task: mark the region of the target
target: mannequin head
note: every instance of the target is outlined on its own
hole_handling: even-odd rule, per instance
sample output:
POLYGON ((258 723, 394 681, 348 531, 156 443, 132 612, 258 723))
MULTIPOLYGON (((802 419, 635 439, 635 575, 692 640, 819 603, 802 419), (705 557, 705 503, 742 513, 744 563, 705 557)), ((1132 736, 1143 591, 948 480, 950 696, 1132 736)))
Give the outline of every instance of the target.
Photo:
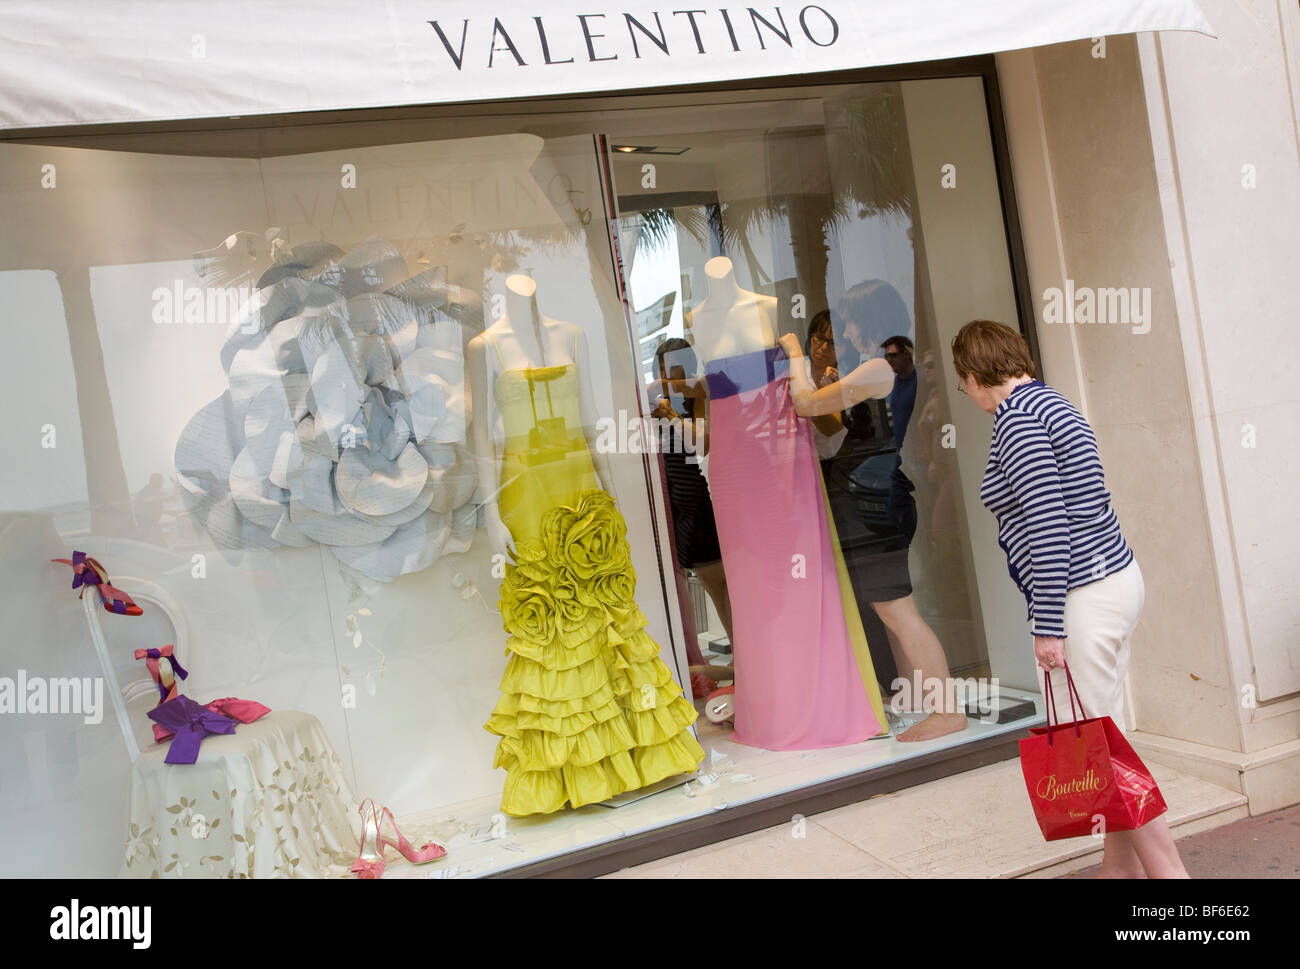
POLYGON ((733 263, 727 256, 718 256, 710 259, 706 262, 704 268, 706 275, 712 280, 721 280, 733 272, 733 263))
POLYGON ((529 276, 517 273, 510 276, 506 279, 506 287, 515 294, 524 298, 531 298, 535 295, 537 287, 536 282, 529 276))
POLYGON ((536 297, 537 284, 530 276, 517 272, 507 277, 505 285, 505 319, 515 328, 526 325, 539 326, 542 318, 538 308, 536 297))

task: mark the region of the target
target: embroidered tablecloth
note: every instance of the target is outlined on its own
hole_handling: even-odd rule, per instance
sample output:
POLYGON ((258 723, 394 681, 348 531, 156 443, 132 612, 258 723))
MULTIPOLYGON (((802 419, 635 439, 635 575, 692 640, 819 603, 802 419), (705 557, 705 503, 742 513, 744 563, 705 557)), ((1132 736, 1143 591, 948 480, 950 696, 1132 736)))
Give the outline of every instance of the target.
POLYGON ((165 765, 166 743, 146 749, 131 768, 130 818, 121 876, 136 878, 219 877, 347 877, 359 843, 351 822, 357 804, 338 757, 316 716, 296 711, 274 711, 251 724, 239 724, 235 734, 206 736, 194 765, 165 765))

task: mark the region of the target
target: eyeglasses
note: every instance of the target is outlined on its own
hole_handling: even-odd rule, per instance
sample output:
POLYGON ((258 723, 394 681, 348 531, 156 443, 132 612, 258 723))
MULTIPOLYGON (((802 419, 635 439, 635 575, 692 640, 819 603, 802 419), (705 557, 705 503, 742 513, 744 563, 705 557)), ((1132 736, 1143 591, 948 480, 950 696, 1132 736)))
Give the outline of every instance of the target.
POLYGON ((969 395, 964 386, 964 382, 959 382, 956 386, 956 388, 960 393, 969 395))

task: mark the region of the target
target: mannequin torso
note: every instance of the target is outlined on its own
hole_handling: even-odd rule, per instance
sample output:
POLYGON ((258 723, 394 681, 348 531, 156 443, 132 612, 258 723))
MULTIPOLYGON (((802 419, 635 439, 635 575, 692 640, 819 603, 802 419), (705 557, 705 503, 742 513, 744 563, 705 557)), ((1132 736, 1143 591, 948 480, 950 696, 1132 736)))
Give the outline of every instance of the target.
POLYGON ((744 290, 736 284, 732 262, 726 257, 716 257, 705 264, 705 273, 709 283, 709 296, 688 314, 686 322, 687 332, 703 365, 712 360, 770 348, 777 343, 777 312, 778 302, 775 298, 744 290))
MULTIPOLYGON (((554 421, 560 409, 569 413, 559 418, 565 435, 577 432, 580 453, 589 454, 581 442, 589 438, 594 422, 589 380, 581 372, 586 366, 585 340, 579 326, 539 314, 534 297, 537 285, 527 276, 515 275, 507 280, 505 313, 467 343, 467 356, 472 374, 475 419, 471 435, 492 549, 502 553, 513 546, 512 535, 502 520, 498 502, 501 490, 511 485, 501 471, 506 435, 511 431, 501 426, 502 409, 510 411, 510 402, 520 393, 526 411, 535 411, 535 417, 554 421)), ((612 494, 612 481, 605 455, 593 451, 585 460, 589 469, 594 465, 597 484, 612 494)))
POLYGON ((560 365, 576 363, 576 347, 579 328, 574 324, 546 317, 538 311, 535 299, 536 285, 528 276, 516 275, 507 280, 505 313, 468 342, 470 347, 482 354, 485 342, 490 341, 495 347, 495 353, 490 358, 508 370, 560 365))

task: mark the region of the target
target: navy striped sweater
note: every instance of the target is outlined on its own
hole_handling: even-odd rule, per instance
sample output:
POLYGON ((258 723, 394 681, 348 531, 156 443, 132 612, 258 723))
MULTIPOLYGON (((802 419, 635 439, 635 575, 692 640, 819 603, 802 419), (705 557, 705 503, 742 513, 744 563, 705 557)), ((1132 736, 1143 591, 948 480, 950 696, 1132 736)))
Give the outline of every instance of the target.
POLYGON ((1036 380, 1019 386, 995 409, 992 442, 981 489, 981 500, 998 519, 1000 545, 1006 553, 1010 575, 1027 599, 1033 635, 1065 637, 1064 610, 1067 591, 1120 571, 1134 559, 1110 503, 1094 434, 1078 410, 1057 391, 1036 380))

